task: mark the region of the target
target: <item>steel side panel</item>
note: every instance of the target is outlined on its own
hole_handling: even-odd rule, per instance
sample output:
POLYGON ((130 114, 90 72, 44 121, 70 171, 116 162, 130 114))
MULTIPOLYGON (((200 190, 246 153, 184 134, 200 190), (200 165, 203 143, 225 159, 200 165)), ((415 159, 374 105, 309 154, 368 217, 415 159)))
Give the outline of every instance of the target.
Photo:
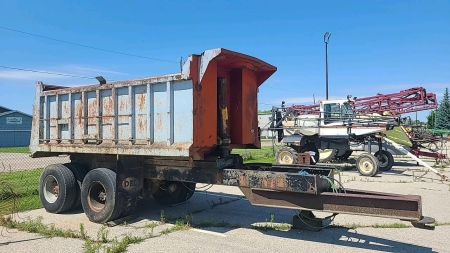
POLYGON ((177 111, 176 117, 173 117, 173 133, 174 142, 189 143, 193 142, 193 116, 192 109, 193 101, 192 86, 192 82, 180 82, 174 83, 173 87, 174 95, 173 93, 174 103, 173 108, 176 113, 177 111))
POLYGON ((243 111, 242 115, 243 119, 242 132, 242 144, 252 144, 256 146, 256 147, 260 147, 260 142, 258 138, 258 119, 257 110, 257 91, 258 87, 257 82, 257 77, 256 73, 248 69, 242 69, 242 107, 243 111))
POLYGON ((99 84, 95 90, 91 85, 85 90, 78 87, 65 89, 60 93, 53 91, 39 93, 39 111, 41 124, 37 126, 40 133, 38 142, 33 142, 30 147, 33 152, 81 153, 119 154, 159 156, 189 156, 189 149, 193 142, 193 87, 192 80, 181 79, 147 84, 138 83, 125 86, 111 86, 107 89, 99 84))
POLYGON ((82 94, 80 93, 74 93, 70 95, 72 100, 71 104, 73 113, 72 114, 72 133, 73 131, 72 138, 75 140, 74 143, 81 143, 81 140, 84 134, 84 128, 83 109, 83 105, 82 94))

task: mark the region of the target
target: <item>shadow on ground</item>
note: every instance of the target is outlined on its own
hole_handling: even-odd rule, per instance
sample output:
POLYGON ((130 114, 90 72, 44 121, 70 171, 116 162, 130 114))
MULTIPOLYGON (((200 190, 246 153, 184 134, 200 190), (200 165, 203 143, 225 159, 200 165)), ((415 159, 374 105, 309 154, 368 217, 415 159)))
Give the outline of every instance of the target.
POLYGON ((261 233, 266 235, 291 239, 351 247, 357 248, 389 252, 396 252, 400 251, 413 252, 433 252, 431 248, 421 246, 383 238, 358 233, 358 229, 351 229, 333 226, 325 228, 318 232, 314 232, 296 229, 291 229, 287 231, 280 231, 267 227, 255 228, 254 224, 270 223, 277 224, 291 224, 294 212, 288 209, 283 209, 252 206, 243 196, 231 194, 196 192, 189 202, 173 207, 165 207, 158 204, 152 199, 147 200, 140 205, 136 212, 137 218, 128 222, 129 227, 135 224, 142 224, 142 222, 151 222, 160 221, 162 217, 172 223, 176 220, 189 216, 193 226, 204 230, 219 233, 227 233, 236 229, 245 228, 255 229, 261 233), (160 215, 163 209, 163 217, 160 215))

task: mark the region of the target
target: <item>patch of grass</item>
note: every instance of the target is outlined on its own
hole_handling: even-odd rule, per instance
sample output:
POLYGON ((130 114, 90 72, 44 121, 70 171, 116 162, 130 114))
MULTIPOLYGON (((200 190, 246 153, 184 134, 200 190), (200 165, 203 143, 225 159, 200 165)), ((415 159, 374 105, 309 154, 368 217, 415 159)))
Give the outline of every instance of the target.
POLYGON ((401 223, 383 224, 365 225, 353 223, 353 224, 344 225, 343 227, 351 229, 362 228, 369 228, 367 227, 376 228, 409 228, 413 226, 411 225, 401 223))
POLYGON ((87 232, 85 231, 84 224, 82 223, 80 223, 80 238, 82 239, 86 239, 84 240, 88 239, 87 232))
POLYGON ((5 148, 0 148, 0 153, 30 153, 29 148, 30 147, 3 147, 5 148))
MULTIPOLYGON (((146 239, 153 237, 152 233, 145 237, 141 237, 129 235, 125 235, 121 240, 117 239, 117 237, 112 240, 108 240, 109 230, 107 230, 105 226, 102 226, 97 233, 97 238, 95 239, 88 237, 85 229, 84 224, 80 223, 80 231, 66 230, 57 228, 53 225, 47 225, 42 222, 42 216, 35 219, 29 219, 20 222, 12 220, 10 216, 2 216, 0 219, 0 226, 43 235, 49 237, 76 238, 81 239, 85 242, 83 246, 84 252, 93 253, 98 252, 119 253, 126 252, 127 248, 130 244, 136 244, 141 242, 146 239)), ((188 225, 179 220, 171 230, 172 231, 180 230, 186 228, 188 225)))
POLYGON ((166 235, 170 233, 183 230, 187 230, 191 228, 192 228, 189 222, 182 220, 177 220, 175 223, 175 225, 162 231, 161 230, 161 234, 166 235))
POLYGON ((441 222, 435 221, 434 224, 434 226, 446 226, 450 225, 450 222, 441 222))
POLYGON ((0 225, 5 227, 27 232, 40 234, 49 237, 76 238, 84 240, 85 244, 83 245, 84 251, 89 253, 100 252, 101 249, 104 249, 104 252, 119 253, 126 252, 128 245, 132 244, 139 243, 148 238, 152 237, 152 235, 144 238, 135 236, 127 235, 122 240, 115 239, 111 241, 108 240, 109 231, 103 225, 97 233, 97 238, 93 239, 88 237, 83 224, 80 224, 80 231, 66 230, 57 228, 53 225, 47 225, 42 222, 42 216, 35 219, 27 219, 26 221, 18 222, 11 219, 11 216, 10 216, 0 218, 0 225), (105 245, 105 243, 110 243, 110 245, 105 245))
POLYGON ((160 220, 161 224, 164 224, 166 222, 166 218, 164 212, 164 210, 161 210, 160 215, 160 220))
MULTIPOLYGON (((271 146, 266 146, 259 149, 233 149, 232 154, 237 154, 241 155, 244 161, 244 163, 248 162, 255 163, 274 163, 275 159, 273 151, 271 146)), ((275 153, 276 151, 276 146, 275 148, 275 153)))
POLYGON ((275 216, 272 214, 271 213, 270 220, 269 222, 266 218, 266 222, 262 225, 251 225, 250 228, 254 229, 267 231, 268 230, 275 230, 286 231, 290 230, 292 226, 290 224, 284 223, 278 224, 280 223, 275 223, 275 216))
POLYGON ((33 233, 37 233, 45 236, 52 237, 76 238, 81 238, 80 233, 72 230, 65 230, 57 228, 53 225, 47 225, 42 222, 42 216, 35 219, 27 219, 26 221, 20 222, 14 221, 9 217, 1 217, 0 221, 0 225, 8 228, 12 228, 33 233))
POLYGON ((92 240, 88 238, 88 239, 85 240, 85 244, 83 246, 84 252, 87 253, 94 253, 99 252, 103 244, 102 242, 97 241, 97 242, 92 240))
POLYGON ((40 175, 43 169, 38 169, 22 171, 4 172, 0 172, 0 216, 14 212, 30 210, 40 208, 42 207, 39 197, 39 191, 38 193, 40 175))
POLYGON ((116 238, 112 241, 112 245, 104 247, 106 253, 121 253, 126 252, 127 248, 130 244, 137 244, 141 242, 146 238, 136 236, 126 235, 123 239, 119 240, 116 238))
POLYGON ((18 212, 22 212, 25 211, 38 209, 43 207, 39 197, 38 195, 30 195, 32 196, 27 196, 16 198, 12 198, 4 200, 0 200, 0 216, 18 212))
POLYGON ((376 224, 371 227, 376 228, 408 228, 413 226, 401 223, 393 223, 391 224, 376 224))

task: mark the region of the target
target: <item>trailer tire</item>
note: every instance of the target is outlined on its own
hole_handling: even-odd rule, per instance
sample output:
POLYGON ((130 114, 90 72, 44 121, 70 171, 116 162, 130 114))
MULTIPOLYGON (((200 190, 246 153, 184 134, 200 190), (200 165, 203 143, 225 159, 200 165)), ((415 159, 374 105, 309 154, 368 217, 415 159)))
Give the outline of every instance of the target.
POLYGON ((294 149, 288 146, 284 146, 277 150, 275 157, 276 161, 276 164, 297 164, 297 160, 298 152, 294 149))
POLYGON ((76 181, 74 176, 70 169, 65 166, 61 164, 51 164, 46 167, 43 171, 40 177, 39 182, 39 194, 41 202, 47 212, 54 213, 62 213, 69 210, 72 207, 75 200, 76 192, 76 181))
POLYGON ((338 153, 336 149, 322 149, 320 150, 319 151, 319 162, 323 163, 328 162, 334 160, 337 153, 338 153))
POLYGON ((192 197, 195 190, 195 183, 182 182, 174 181, 166 181, 165 184, 168 184, 165 189, 160 187, 159 191, 153 194, 153 198, 154 198, 156 202, 162 205, 169 206, 177 204, 186 201, 192 197), (169 190, 169 187, 172 187, 172 189, 169 190))
POLYGON ((76 193, 74 202, 71 208, 70 207, 71 210, 80 208, 81 206, 81 187, 83 180, 86 176, 87 172, 86 168, 82 165, 78 163, 74 163, 73 162, 64 164, 63 165, 70 169, 72 173, 73 173, 76 181, 76 193))
POLYGON ((389 152, 385 150, 379 150, 381 151, 377 151, 374 155, 379 161, 379 169, 382 171, 387 171, 391 170, 394 163, 394 159, 392 154, 389 152))
POLYGON ((379 162, 377 158, 373 155, 369 153, 363 153, 357 158, 356 163, 356 167, 358 171, 361 175, 370 177, 374 176, 378 173, 379 167, 379 162))
POLYGON ((116 173, 110 169, 104 168, 98 168, 88 172, 82 183, 81 192, 81 201, 84 212, 91 222, 104 223, 119 218, 123 213, 123 209, 126 203, 125 196, 121 193, 117 193, 116 182, 116 173))

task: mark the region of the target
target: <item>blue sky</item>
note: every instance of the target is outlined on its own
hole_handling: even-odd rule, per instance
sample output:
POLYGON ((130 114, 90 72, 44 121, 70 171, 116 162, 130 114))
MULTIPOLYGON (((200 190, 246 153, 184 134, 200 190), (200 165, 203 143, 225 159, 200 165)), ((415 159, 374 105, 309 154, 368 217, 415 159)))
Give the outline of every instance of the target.
MULTIPOLYGON (((450 1, 398 1, 390 0, 368 1, 270 1, 261 0, 233 1, 139 1, 135 0, 85 1, 15 1, 3 0, 0 12, 0 26, 81 44, 137 55, 174 61, 193 53, 200 53, 207 49, 221 47, 255 56, 277 67, 278 71, 261 86, 259 95, 260 109, 268 109, 284 100, 288 104, 312 104, 314 95, 316 100, 325 98, 325 67, 323 34, 328 31, 332 34, 329 45, 329 98, 345 97, 349 94, 360 97, 393 92, 419 86, 437 94, 440 101, 444 89, 450 86, 450 1)), ((93 77, 101 74, 108 80, 130 79, 179 72, 179 63, 157 61, 103 52, 0 29, 0 65, 93 77)), ((0 68, 0 105, 31 114, 36 80, 51 84, 70 85, 93 84, 97 81, 18 71, 0 68)), ((418 118, 424 120, 428 112, 420 112, 418 118)))

